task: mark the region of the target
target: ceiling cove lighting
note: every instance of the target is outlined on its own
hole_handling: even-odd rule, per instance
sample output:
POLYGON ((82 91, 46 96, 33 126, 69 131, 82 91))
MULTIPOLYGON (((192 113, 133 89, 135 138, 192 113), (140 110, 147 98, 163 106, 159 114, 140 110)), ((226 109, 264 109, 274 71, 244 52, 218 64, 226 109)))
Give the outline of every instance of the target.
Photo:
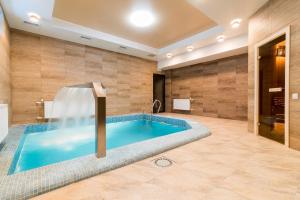
POLYGON ((186 48, 188 52, 192 52, 194 49, 194 47, 192 46, 187 46, 187 48, 186 48))
POLYGON ((223 35, 221 35, 217 37, 217 41, 219 42, 223 42, 225 40, 225 36, 223 35))
POLYGON ((170 57, 171 59, 173 55, 171 54, 173 53, 167 53, 166 56, 169 60, 170 57))
POLYGON ((151 25, 155 22, 155 18, 153 14, 151 12, 144 10, 139 10, 132 13, 129 18, 130 23, 134 25, 134 26, 141 27, 147 27, 151 25))
POLYGON ((30 12, 30 13, 27 14, 29 18, 29 20, 31 23, 38 24, 41 18, 38 14, 30 12))
POLYGON ((230 24, 231 24, 232 28, 238 28, 239 27, 242 20, 238 18, 233 20, 232 20, 230 24))

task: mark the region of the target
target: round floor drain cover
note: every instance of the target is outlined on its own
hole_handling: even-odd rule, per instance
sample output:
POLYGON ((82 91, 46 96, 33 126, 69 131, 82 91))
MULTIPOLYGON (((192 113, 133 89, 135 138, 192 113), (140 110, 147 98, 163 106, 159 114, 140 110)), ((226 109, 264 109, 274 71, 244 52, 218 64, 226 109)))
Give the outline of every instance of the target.
POLYGON ((154 164, 159 167, 168 167, 172 165, 173 163, 173 161, 167 158, 163 157, 159 158, 154 160, 154 164))

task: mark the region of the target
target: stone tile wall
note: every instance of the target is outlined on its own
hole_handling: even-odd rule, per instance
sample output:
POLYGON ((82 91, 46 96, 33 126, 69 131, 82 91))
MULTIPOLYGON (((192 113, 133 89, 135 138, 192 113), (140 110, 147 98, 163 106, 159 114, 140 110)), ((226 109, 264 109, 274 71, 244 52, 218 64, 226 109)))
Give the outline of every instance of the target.
POLYGON ((9 29, 2 10, 0 5, 0 56, 0 103, 8 104, 10 108, 11 100, 11 93, 10 76, 10 72, 9 55, 10 51, 9 38, 9 29))
POLYGON ((248 78, 247 69, 247 61, 248 57, 247 54, 231 57, 215 61, 209 63, 199 64, 187 67, 176 69, 166 71, 166 101, 167 105, 166 107, 167 111, 172 111, 172 99, 177 98, 192 98, 191 105, 191 112, 189 114, 232 119, 245 120, 247 119, 247 76, 248 78))
POLYGON ((34 122, 37 115, 37 111, 35 102, 43 98, 46 100, 52 100, 59 89, 64 86, 98 80, 102 81, 107 90, 107 115, 134 113, 144 111, 151 112, 153 74, 156 70, 156 63, 154 62, 126 55, 95 48, 60 40, 15 30, 11 30, 11 67, 12 89, 12 101, 13 123, 27 123, 34 122))
MULTIPOLYGON (((271 0, 266 4, 252 16, 249 22, 249 44, 248 51, 249 53, 248 62, 248 127, 249 131, 253 131, 254 127, 254 60, 255 62, 254 53, 254 48, 255 44, 266 38, 276 32, 290 25, 291 29, 290 66, 290 95, 295 92, 300 93, 300 0, 271 0)), ((290 147, 300 150, 300 131, 299 127, 300 117, 300 100, 290 100, 290 114, 289 112, 290 120, 290 147)))

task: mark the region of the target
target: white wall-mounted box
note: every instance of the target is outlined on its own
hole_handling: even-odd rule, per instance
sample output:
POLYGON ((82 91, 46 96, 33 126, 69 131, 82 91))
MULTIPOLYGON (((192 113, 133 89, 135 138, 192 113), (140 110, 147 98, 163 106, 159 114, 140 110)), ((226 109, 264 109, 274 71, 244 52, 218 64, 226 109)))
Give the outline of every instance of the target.
POLYGON ((189 99, 173 99, 173 109, 175 110, 179 110, 190 111, 191 109, 191 100, 189 99))

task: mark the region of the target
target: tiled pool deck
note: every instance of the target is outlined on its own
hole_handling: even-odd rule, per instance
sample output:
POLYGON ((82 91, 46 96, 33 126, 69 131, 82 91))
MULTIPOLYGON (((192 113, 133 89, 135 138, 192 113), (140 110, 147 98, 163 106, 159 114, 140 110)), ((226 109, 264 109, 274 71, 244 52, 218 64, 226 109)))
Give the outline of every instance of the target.
POLYGON ((173 113, 163 113, 163 116, 178 117, 199 122, 210 128, 212 135, 197 141, 179 147, 131 164, 69 185, 33 198, 32 200, 88 200, 92 199, 111 200, 225 200, 300 200, 300 152, 288 148, 281 144, 249 132, 247 121, 241 121, 201 116, 177 114, 173 113), (154 165, 153 159, 165 157, 174 161, 173 166, 161 168, 154 165))
MULTIPOLYGON (((173 118, 169 118, 157 116, 153 116, 153 121, 160 121, 171 124, 175 124, 183 126, 187 126, 191 128, 178 134, 172 134, 136 143, 107 151, 107 155, 105 158, 97 159, 94 154, 62 162, 11 175, 7 175, 11 163, 18 146, 19 141, 26 127, 23 125, 11 127, 10 132, 4 143, 4 145, 0 151, 0 199, 26 199, 66 185, 104 172, 121 167, 126 165, 143 159, 152 156, 210 135, 210 131, 204 126, 198 122, 173 118)), ((107 123, 138 119, 136 117, 141 117, 149 119, 150 115, 134 114, 132 115, 117 116, 107 118, 107 123)))

